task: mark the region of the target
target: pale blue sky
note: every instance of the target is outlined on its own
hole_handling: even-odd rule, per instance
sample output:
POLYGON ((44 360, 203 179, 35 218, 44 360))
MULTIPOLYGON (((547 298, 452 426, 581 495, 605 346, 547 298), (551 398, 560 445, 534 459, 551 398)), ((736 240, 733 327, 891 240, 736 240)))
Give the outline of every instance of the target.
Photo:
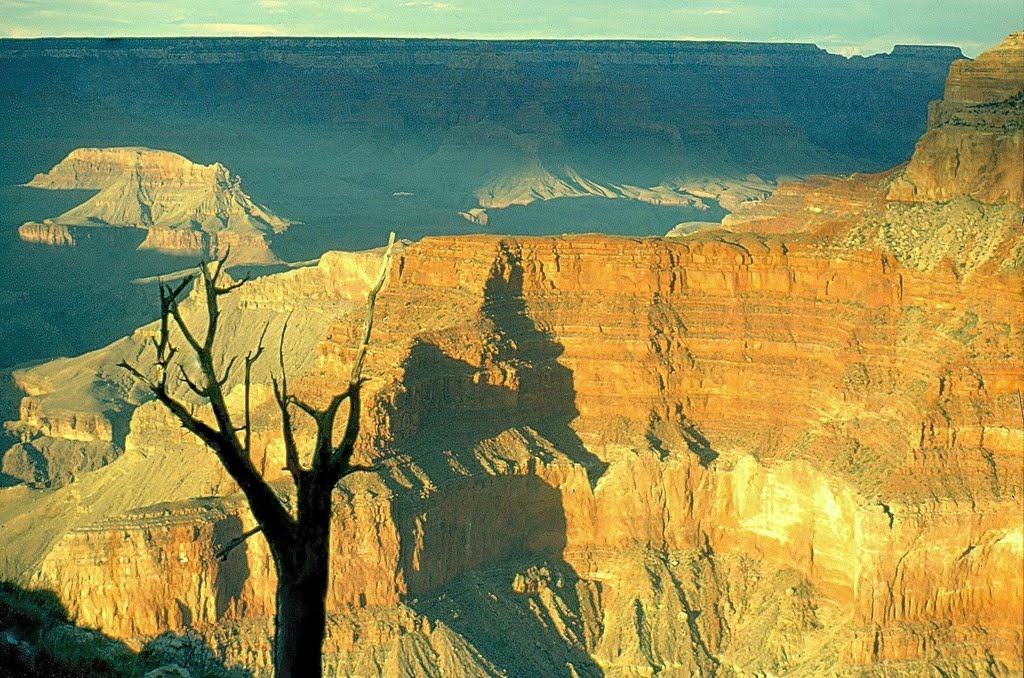
POLYGON ((1024 29, 1024 0, 849 0, 842 2, 795 0, 579 0, 571 4, 543 0, 343 0, 336 2, 293 0, 0 0, 0 37, 246 35, 442 37, 499 39, 506 38, 627 38, 813 42, 834 52, 868 54, 890 50, 894 43, 959 45, 971 56, 1000 42, 1009 32, 1024 29))

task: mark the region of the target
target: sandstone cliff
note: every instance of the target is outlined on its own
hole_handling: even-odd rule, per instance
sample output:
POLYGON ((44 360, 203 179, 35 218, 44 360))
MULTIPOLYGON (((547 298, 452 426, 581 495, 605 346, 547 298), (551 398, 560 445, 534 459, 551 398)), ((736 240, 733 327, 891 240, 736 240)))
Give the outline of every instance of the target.
POLYGON ((845 178, 812 177, 805 181, 783 183, 768 199, 743 203, 723 219, 722 226, 732 231, 797 236, 839 256, 851 247, 878 246, 904 264, 924 271, 949 266, 960 275, 984 268, 1018 269, 1024 261, 1024 249, 1019 238, 1024 217, 1024 91, 1024 34, 1014 33, 998 47, 979 56, 976 62, 957 61, 951 69, 944 100, 931 103, 928 128, 908 165, 876 175, 855 174, 845 178))
POLYGON ((909 166, 895 178, 888 194, 889 199, 904 201, 947 201, 960 196, 968 196, 985 203, 1006 202, 1024 207, 1024 106, 1024 33, 1014 33, 996 48, 980 55, 976 61, 956 61, 951 68, 943 101, 933 102, 930 108, 928 130, 917 145, 909 166))
POLYGON ((18 233, 21 240, 55 246, 74 246, 76 242, 74 237, 66 225, 55 223, 49 219, 42 222, 26 222, 19 227, 18 233))
POLYGON ((290 223, 254 203, 241 189, 240 181, 221 164, 199 165, 171 152, 137 148, 87 149, 76 149, 48 172, 36 175, 26 186, 49 189, 87 189, 99 192, 81 205, 42 225, 31 222, 22 226, 19 233, 23 239, 61 244, 74 243, 67 228, 101 226, 142 228, 149 232, 140 247, 176 253, 221 256, 230 246, 234 263, 272 263, 277 261, 269 248, 268 237, 285 230, 290 223))
POLYGON ((1000 45, 980 55, 974 61, 964 60, 953 61, 946 82, 944 101, 952 103, 982 103, 1006 100, 1019 93, 1024 87, 1024 32, 1016 32, 1010 34, 1000 45))
MULTIPOLYGON (((1020 268, 989 266, 962 280, 947 269, 918 271, 875 249, 853 249, 836 259, 811 244, 705 233, 678 242, 595 237, 430 239, 404 249, 380 300, 379 332, 368 365, 374 377, 362 448, 365 456, 400 455, 382 479, 354 478, 339 489, 330 639, 331 665, 345 675, 451 675, 532 673, 624 676, 671 665, 680 674, 718 670, 727 674, 946 670, 1020 670, 1022 431, 1015 391, 1021 380, 1020 268)), ((252 539, 222 565, 209 554, 252 523, 237 500, 192 499, 231 493, 218 464, 151 402, 133 411, 122 457, 51 495, 0 494, 1 540, 14 545, 38 585, 54 588, 82 620, 118 637, 144 639, 168 628, 196 627, 233 661, 264 667, 274 579, 263 543, 252 539)), ((336 254, 318 266, 256 281, 231 302, 224 354, 235 354, 263 321, 291 315, 300 388, 314 399, 333 392, 349 361, 374 256, 336 254)), ((267 389, 257 392, 256 462, 280 478, 281 445, 267 389)), ((46 369, 25 372, 23 384, 41 384, 46 369)), ((84 377, 114 360, 112 354, 80 370, 84 377)), ((144 361, 145 332, 130 351, 144 361)))

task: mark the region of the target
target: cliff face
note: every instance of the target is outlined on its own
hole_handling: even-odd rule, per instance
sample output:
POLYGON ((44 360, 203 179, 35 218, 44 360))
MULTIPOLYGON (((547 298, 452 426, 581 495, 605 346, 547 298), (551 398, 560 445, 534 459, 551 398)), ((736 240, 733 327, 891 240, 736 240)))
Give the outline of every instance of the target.
POLYGON ((43 222, 26 222, 19 227, 18 233, 21 240, 55 246, 74 246, 76 242, 73 235, 66 225, 54 223, 48 219, 43 222))
POLYGON ((1003 101, 1017 95, 1024 87, 1024 32, 1011 33, 999 46, 980 55, 973 61, 963 60, 953 61, 946 82, 944 101, 950 103, 982 103, 1003 101))
POLYGON ((973 62, 957 62, 951 70, 946 100, 931 103, 928 128, 908 165, 876 175, 855 174, 845 178, 813 177, 805 181, 783 183, 768 199, 743 203, 721 223, 730 231, 790 235, 840 256, 851 247, 877 246, 907 266, 926 271, 946 266, 963 275, 981 269, 1019 269, 1024 261, 1019 235, 1024 213, 1024 129, 1020 126, 1024 115, 1024 34, 1017 33, 973 62), (1001 97, 1012 91, 1009 98, 980 103, 974 100, 984 96, 1001 97))
POLYGON ((194 163, 175 153, 138 148, 110 148, 106 149, 76 149, 47 173, 36 175, 26 186, 50 189, 89 189, 100 191, 84 203, 41 225, 31 222, 18 229, 22 238, 37 241, 60 240, 70 227, 105 226, 142 228, 149 232, 140 247, 184 254, 202 253, 212 256, 221 256, 230 243, 237 245, 232 259, 237 263, 273 263, 277 259, 270 253, 267 236, 285 231, 289 223, 257 205, 241 190, 239 179, 218 163, 206 166, 194 163))
POLYGON ((909 165, 894 180, 888 194, 889 199, 903 201, 948 201, 960 196, 968 196, 986 203, 1006 202, 1024 207, 1024 140, 1024 33, 1014 33, 996 48, 980 55, 975 62, 957 61, 951 67, 943 100, 932 104, 929 111, 929 129, 918 143, 909 165))
MULTIPOLYGON (((1024 524, 1024 430, 1019 389, 1024 377, 1024 242, 1018 205, 963 196, 946 203, 887 200, 896 173, 786 184, 769 199, 735 212, 725 230, 702 231, 683 238, 430 238, 402 247, 378 303, 357 461, 384 459, 385 472, 350 476, 336 491, 327 668, 342 676, 611 675, 1018 675, 1024 668, 1024 524)), ((124 358, 144 365, 152 360, 148 327, 98 352, 21 371, 23 442, 4 454, 4 467, 35 478, 41 465, 28 448, 108 441, 124 453, 95 461, 66 487, 44 492, 21 486, 0 490, 0 539, 15 554, 0 565, 56 592, 83 623, 137 643, 166 629, 193 628, 230 661, 266 674, 275 581, 264 541, 250 538, 221 564, 211 554, 252 526, 252 518, 214 457, 113 364, 124 358)), ((244 354, 266 326, 274 337, 289 320, 285 368, 298 395, 319 403, 344 384, 362 327, 364 295, 380 256, 372 253, 327 253, 316 266, 258 279, 226 297, 217 352, 225 359, 244 354)), ((283 494, 290 491, 266 363, 253 374, 253 461, 283 494)), ((232 408, 243 403, 236 379, 225 384, 232 408)), ((182 312, 195 320, 195 299, 182 312)))
MULTIPOLYGON (((670 664, 694 671, 801 673, 934 666, 963 671, 987 661, 996 673, 1020 670, 1022 431, 1015 390, 1021 376, 1020 270, 990 266, 964 280, 947 269, 918 271, 875 249, 856 249, 837 259, 799 242, 704 233, 681 242, 598 237, 429 239, 404 250, 380 299, 378 333, 369 358, 373 393, 366 410, 361 455, 401 455, 380 479, 354 477, 338 489, 330 639, 331 665, 350 675, 388 675, 401 665, 412 675, 446 675, 424 657, 447 657, 460 675, 499 675, 502 669, 572 665, 577 672, 623 675, 670 664)), ((151 402, 134 410, 122 457, 38 503, 8 502, 2 538, 38 555, 36 584, 56 589, 82 620, 120 637, 147 637, 165 628, 197 627, 234 661, 264 667, 274 581, 264 544, 253 538, 222 565, 209 555, 252 523, 237 501, 188 499, 230 493, 231 485, 208 455, 151 402)), ((313 355, 294 367, 302 393, 323 398, 340 384, 360 323, 359 297, 376 259, 371 255, 330 256, 320 266, 254 282, 232 303, 224 324, 252 326, 300 309, 329 306, 323 326, 295 312, 288 335, 313 355)), ((268 393, 257 392, 256 462, 279 478, 282 448, 268 393)))

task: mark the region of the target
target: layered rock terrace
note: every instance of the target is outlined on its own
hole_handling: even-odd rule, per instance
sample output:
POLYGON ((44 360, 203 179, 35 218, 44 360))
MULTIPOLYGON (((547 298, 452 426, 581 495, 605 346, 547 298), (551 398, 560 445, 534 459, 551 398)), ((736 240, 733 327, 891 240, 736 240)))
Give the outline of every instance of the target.
POLYGON ((48 172, 38 174, 25 185, 33 188, 94 190, 99 192, 82 204, 51 220, 25 223, 19 230, 21 239, 53 245, 74 245, 73 228, 103 226, 141 228, 148 232, 140 247, 182 254, 221 256, 230 249, 235 263, 273 263, 278 261, 269 248, 268 237, 284 231, 290 223, 254 203, 241 189, 240 180, 219 163, 201 166, 175 153, 141 148, 76 149, 48 172))

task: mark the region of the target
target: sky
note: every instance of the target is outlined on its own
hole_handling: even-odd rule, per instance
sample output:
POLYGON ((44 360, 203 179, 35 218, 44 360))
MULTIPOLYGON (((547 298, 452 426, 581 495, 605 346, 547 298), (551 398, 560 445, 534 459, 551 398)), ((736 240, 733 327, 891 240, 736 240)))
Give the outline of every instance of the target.
POLYGON ((0 0, 0 37, 217 36, 307 36, 440 37, 483 39, 530 39, 539 38, 712 40, 811 42, 838 54, 868 54, 890 51, 894 44, 958 44, 970 57, 999 43, 1009 32, 1024 30, 1024 0, 702 0, 577 0, 571 3, 548 0, 341 0, 330 2, 309 0, 0 0))

